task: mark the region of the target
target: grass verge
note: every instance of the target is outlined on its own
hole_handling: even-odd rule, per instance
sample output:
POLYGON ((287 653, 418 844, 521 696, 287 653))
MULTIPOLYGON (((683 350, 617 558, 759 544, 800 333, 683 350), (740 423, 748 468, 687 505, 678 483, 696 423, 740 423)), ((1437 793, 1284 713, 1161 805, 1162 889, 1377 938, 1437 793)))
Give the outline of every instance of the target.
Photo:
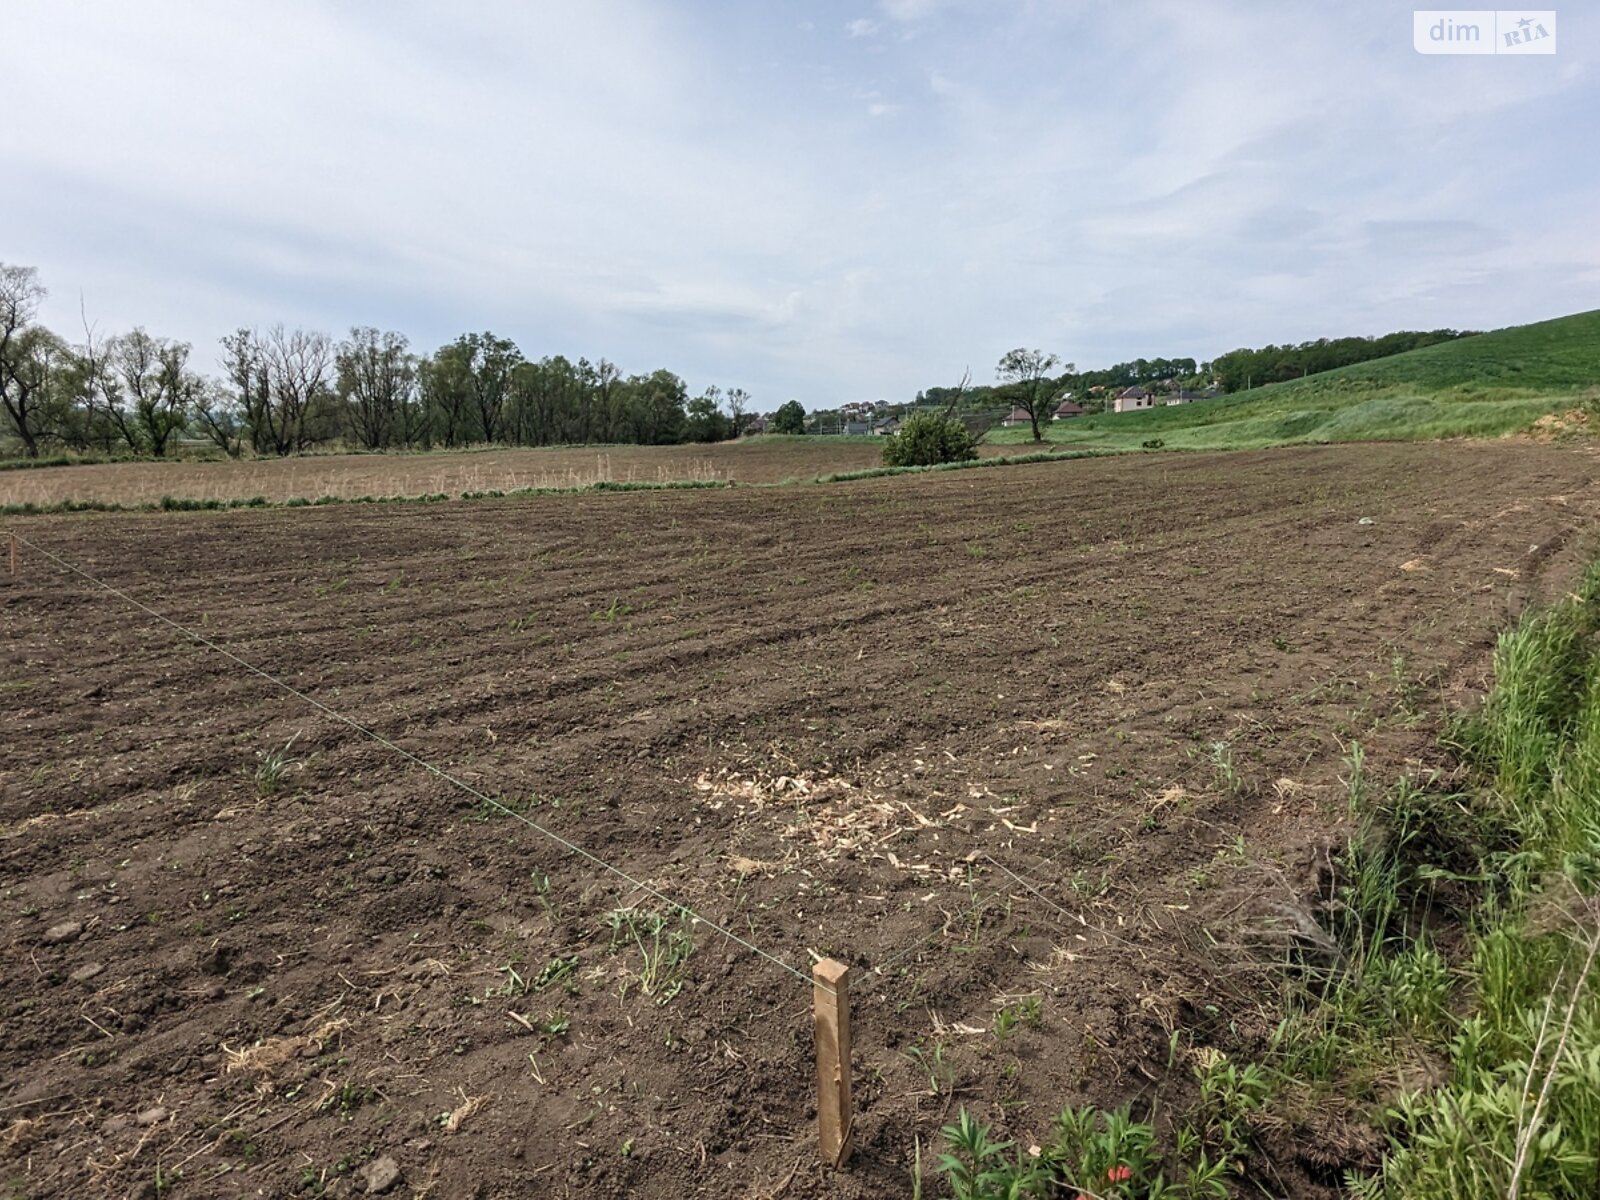
POLYGON ((1076 1194, 1134 1200, 1238 1194, 1251 1171, 1266 1110, 1281 1130, 1286 1115, 1334 1112, 1379 1133, 1376 1170, 1346 1174, 1344 1188, 1359 1200, 1476 1200, 1600 1196, 1600 730, 1600 563, 1569 596, 1500 636, 1494 657, 1494 686, 1480 708, 1452 719, 1443 740, 1459 766, 1449 782, 1402 780, 1387 792, 1370 790, 1361 748, 1352 746, 1345 773, 1353 829, 1290 952, 1271 967, 1281 1020, 1258 1064, 1238 1065, 1213 1050, 1201 1051, 1198 1100, 1175 1120, 1170 1143, 1157 1143, 1155 1120, 1139 1125, 1128 1114, 1069 1110, 1058 1119, 1052 1143, 1018 1153, 965 1114, 945 1130, 940 1169, 951 1192, 963 1200, 1076 1194))

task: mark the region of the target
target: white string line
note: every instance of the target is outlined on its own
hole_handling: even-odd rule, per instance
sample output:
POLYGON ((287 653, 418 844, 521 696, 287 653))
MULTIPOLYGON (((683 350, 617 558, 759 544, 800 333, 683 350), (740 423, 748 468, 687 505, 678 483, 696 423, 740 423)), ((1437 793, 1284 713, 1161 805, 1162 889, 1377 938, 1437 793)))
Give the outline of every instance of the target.
POLYGON ((1004 887, 997 890, 958 913, 954 917, 950 917, 940 926, 896 955, 874 966, 873 970, 875 974, 883 975, 910 956, 923 950, 933 941, 947 932, 951 924, 986 906, 1010 889, 1004 887))
POLYGON ((1075 921, 1081 926, 1129 946, 1137 948, 1134 943, 1107 929, 1102 926, 1090 925, 1082 915, 1074 913, 1049 898, 1044 892, 984 851, 983 856, 993 865, 1062 916, 1075 921))
POLYGON ((520 821, 548 839, 688 915, 715 932, 782 968, 803 982, 831 994, 833 989, 728 929, 542 825, 389 740, 351 718, 291 686, 215 642, 160 613, 129 594, 79 568, 54 553, 16 534, 18 543, 30 547, 63 568, 127 602, 190 639, 218 653, 261 678, 480 801, 520 821))

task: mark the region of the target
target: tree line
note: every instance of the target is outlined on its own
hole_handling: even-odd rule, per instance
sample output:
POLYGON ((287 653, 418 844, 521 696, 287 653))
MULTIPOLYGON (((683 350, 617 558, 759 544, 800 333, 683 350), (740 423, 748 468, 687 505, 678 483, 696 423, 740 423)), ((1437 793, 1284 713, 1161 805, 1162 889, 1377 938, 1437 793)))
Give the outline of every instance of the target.
POLYGON ((139 329, 105 338, 88 329, 75 344, 38 323, 39 306, 47 294, 34 268, 0 264, 0 399, 9 428, 28 457, 38 457, 43 446, 166 457, 181 438, 203 439, 230 455, 287 456, 335 441, 368 450, 445 448, 484 443, 530 446, 582 443, 662 444, 718 441, 740 436, 753 416, 746 390, 711 387, 691 398, 683 379, 667 369, 628 376, 606 359, 527 358, 511 340, 489 332, 465 334, 427 356, 414 352, 405 334, 359 325, 340 341, 323 332, 289 328, 239 329, 220 339, 221 378, 203 375, 191 366, 192 345, 139 329))
MULTIPOLYGON (((1477 332, 1442 329, 1430 331, 1401 331, 1374 337, 1323 338, 1296 344, 1229 351, 1208 362, 1188 357, 1134 359, 1104 368, 1079 371, 1071 365, 1050 380, 1055 396, 1070 390, 1081 400, 1095 387, 1107 390, 1169 383, 1182 387, 1218 386, 1224 393, 1284 381, 1467 336, 1477 332)), ((1025 385, 1001 372, 996 386, 930 387, 916 394, 918 405, 946 406, 959 399, 961 407, 974 409, 1007 406, 1027 408, 1036 389, 1034 380, 1025 385)))
POLYGON ((1292 345, 1270 345, 1257 349, 1237 349, 1218 356, 1210 365, 1211 371, 1224 391, 1232 392, 1266 384, 1282 382, 1471 335, 1479 331, 1440 329, 1431 331, 1399 331, 1376 337, 1323 338, 1292 345))

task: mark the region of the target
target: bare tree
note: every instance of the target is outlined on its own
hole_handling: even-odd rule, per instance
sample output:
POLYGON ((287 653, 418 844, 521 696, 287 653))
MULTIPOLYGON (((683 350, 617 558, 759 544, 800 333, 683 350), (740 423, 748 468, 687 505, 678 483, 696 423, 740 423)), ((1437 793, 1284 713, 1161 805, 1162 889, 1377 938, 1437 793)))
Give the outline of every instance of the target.
POLYGON ((290 333, 279 324, 268 331, 265 341, 265 361, 276 420, 275 449, 280 456, 302 451, 315 439, 310 419, 314 405, 328 393, 333 359, 332 341, 327 334, 296 329, 290 333))
POLYGON ((35 324, 38 308, 47 293, 33 268, 0 263, 0 400, 27 457, 37 457, 47 401, 50 376, 58 360, 61 347, 59 341, 46 330, 35 324))
POLYGON ((417 366, 404 335, 397 332, 382 332, 372 327, 353 327, 349 339, 339 345, 336 355, 338 390, 356 439, 368 450, 381 449, 397 435, 408 442, 411 431, 409 418, 417 387, 417 366))
POLYGON ((954 415, 958 407, 971 383, 971 375, 970 368, 966 368, 947 405, 943 415, 947 419, 954 415))
POLYGON ((239 458, 243 448, 243 438, 248 431, 239 400, 224 387, 212 381, 202 381, 196 393, 193 410, 196 421, 207 438, 232 458, 239 458))
POLYGON ((310 421, 315 405, 326 396, 334 359, 332 340, 324 333, 299 330, 287 331, 280 323, 263 334, 243 328, 223 338, 224 367, 235 390, 256 452, 284 456, 304 450, 316 436, 310 421))
POLYGON ((1002 383, 1017 385, 1017 403, 1030 417, 1034 442, 1042 442, 1041 419, 1048 419, 1044 411, 1052 392, 1049 374, 1060 362, 1059 356, 1041 351, 1018 348, 1008 352, 1000 359, 996 373, 1002 383))
POLYGON ((96 437, 108 454, 119 440, 130 452, 139 453, 140 446, 135 427, 127 417, 118 380, 110 364, 110 346, 99 337, 87 318, 83 315, 84 340, 71 350, 72 381, 71 392, 82 408, 84 442, 96 437))

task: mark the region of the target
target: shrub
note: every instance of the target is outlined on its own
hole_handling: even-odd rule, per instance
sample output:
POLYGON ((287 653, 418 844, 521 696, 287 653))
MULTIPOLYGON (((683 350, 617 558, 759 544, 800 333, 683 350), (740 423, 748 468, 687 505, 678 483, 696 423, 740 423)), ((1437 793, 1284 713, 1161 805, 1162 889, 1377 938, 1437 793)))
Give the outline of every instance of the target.
POLYGON ((777 409, 770 426, 770 431, 776 434, 791 434, 796 435, 805 433, 805 410, 798 401, 790 400, 777 409))
POLYGON ((962 422, 954 418, 932 413, 918 413, 910 416, 902 424, 899 432, 888 439, 883 451, 883 462, 890 467, 923 466, 977 459, 976 442, 962 422))

